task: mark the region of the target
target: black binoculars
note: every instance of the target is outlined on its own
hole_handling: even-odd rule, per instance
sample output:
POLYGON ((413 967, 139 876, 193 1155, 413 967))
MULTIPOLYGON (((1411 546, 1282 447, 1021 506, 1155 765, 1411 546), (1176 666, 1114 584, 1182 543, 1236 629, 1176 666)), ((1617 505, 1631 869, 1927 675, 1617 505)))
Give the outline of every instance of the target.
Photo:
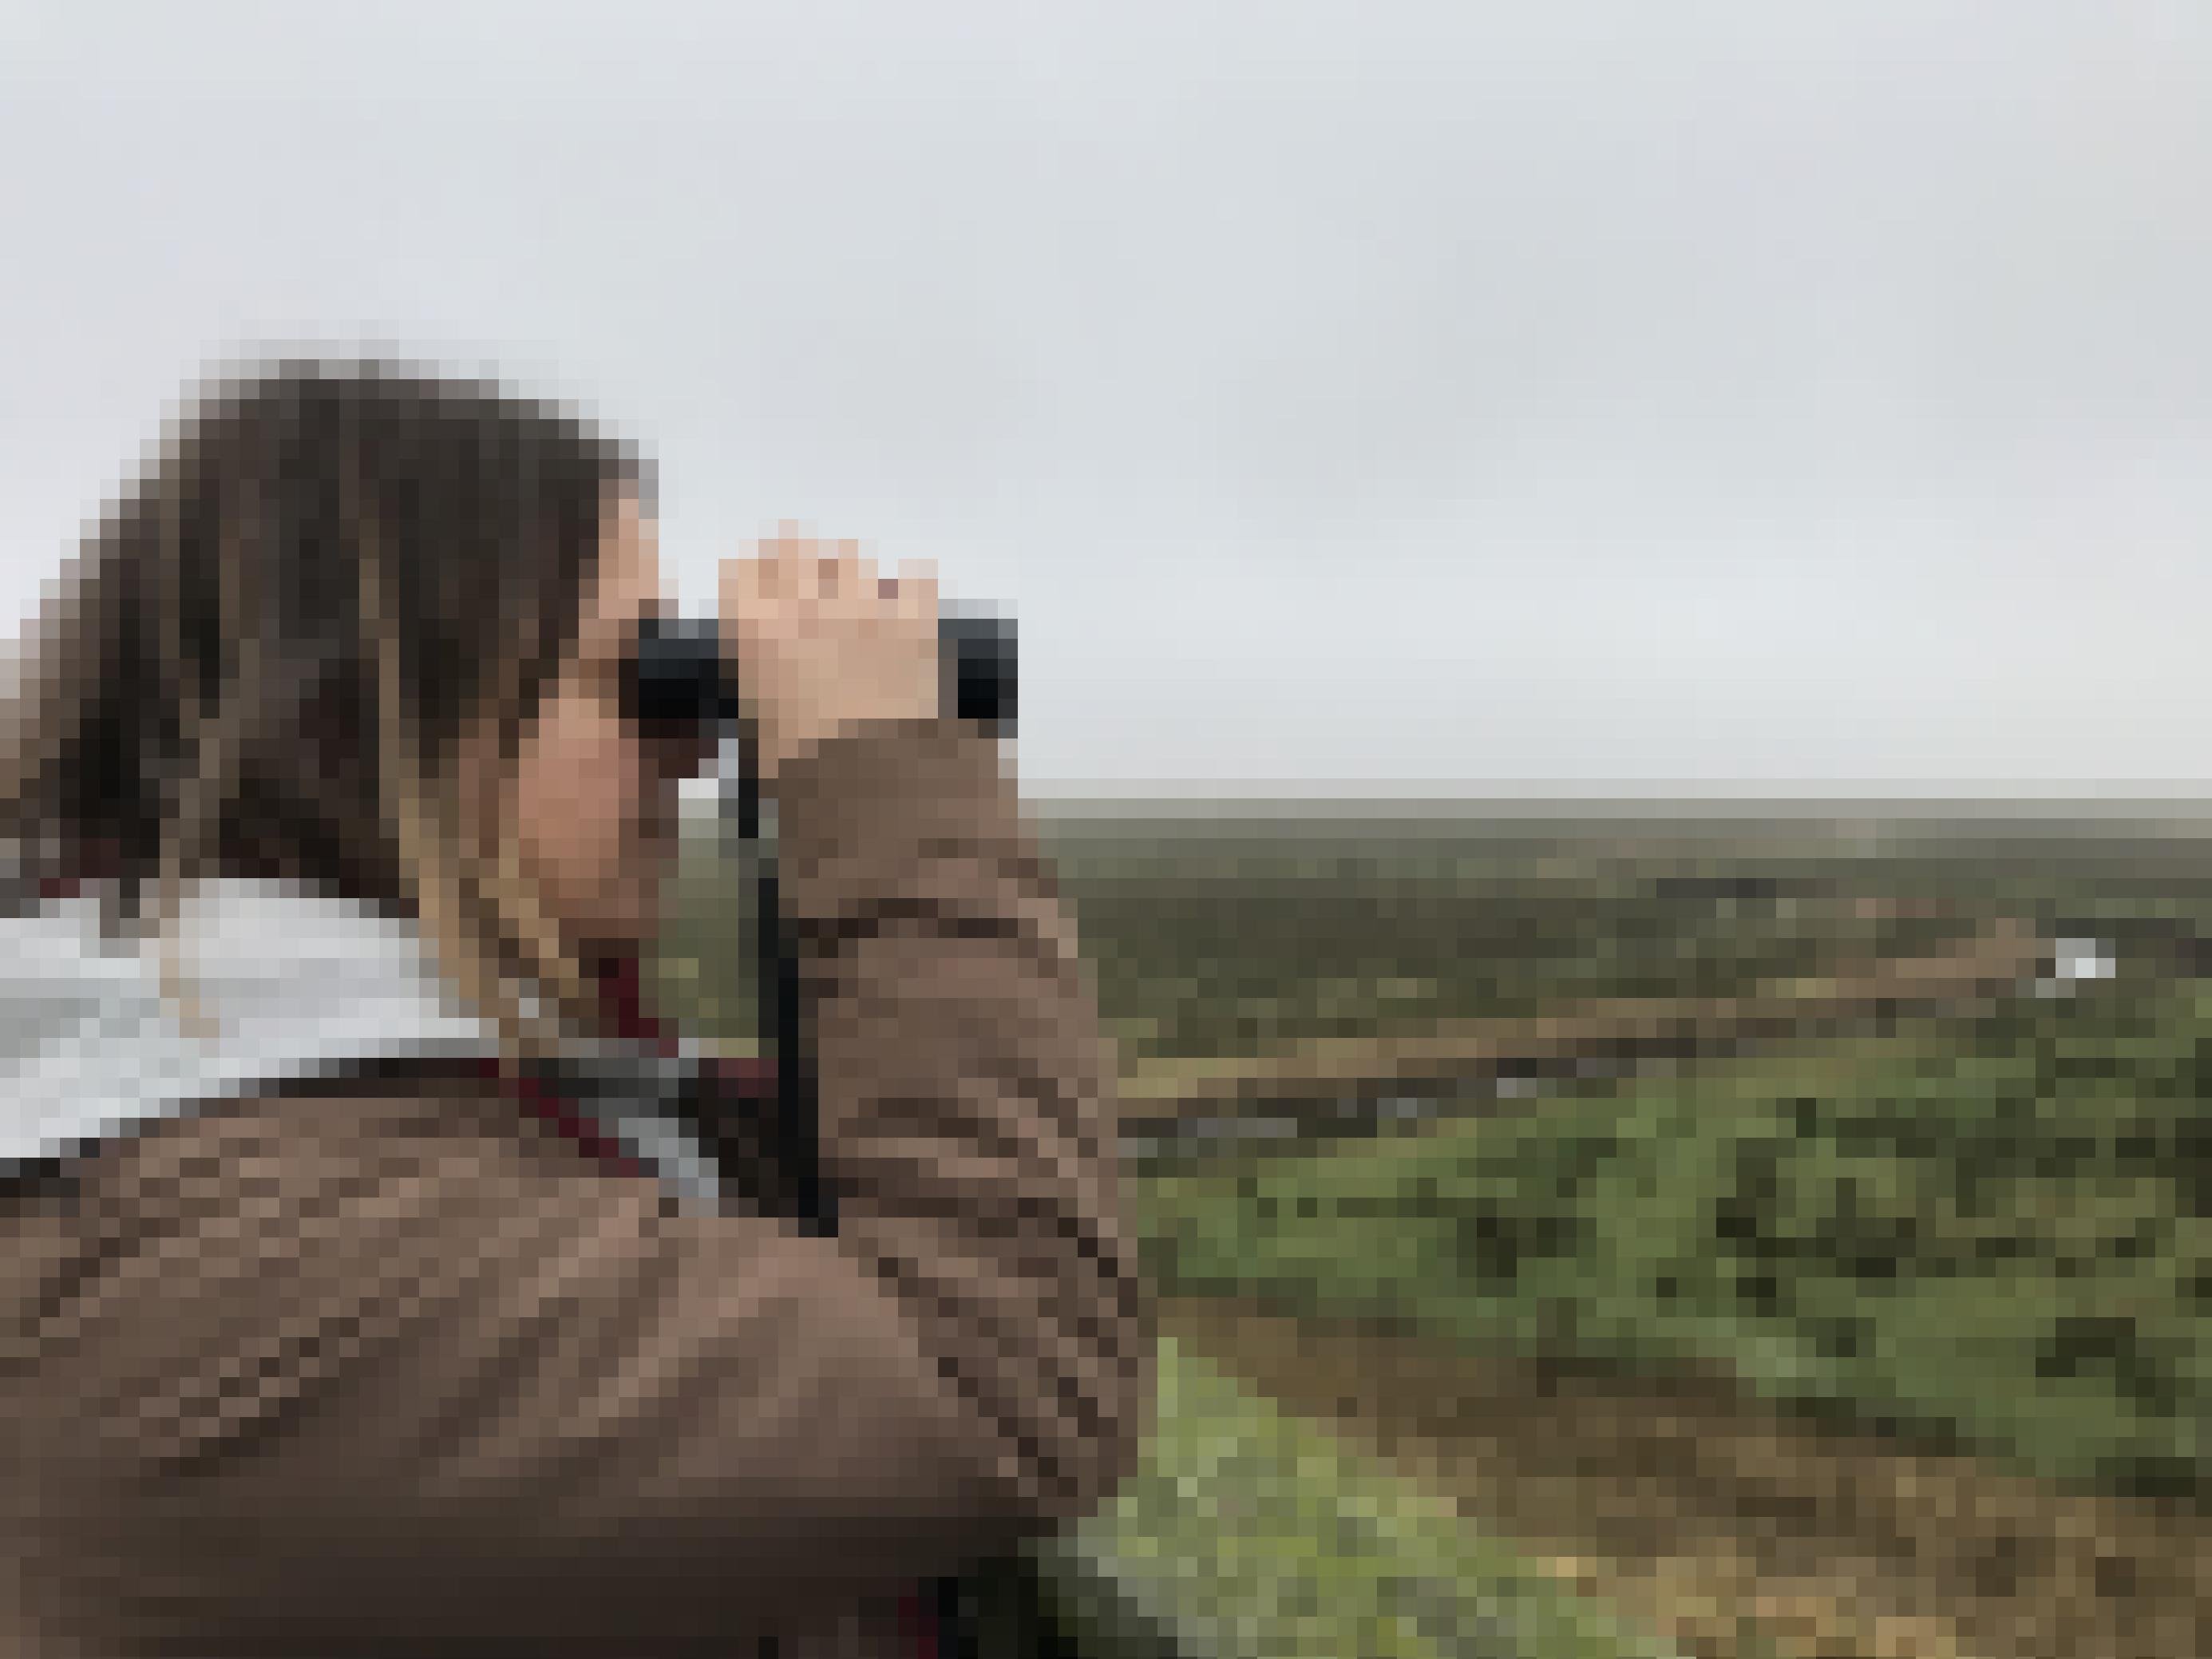
MULTIPOLYGON (((797 1187, 798 1219, 815 1232, 835 1233, 835 1197, 823 1183, 815 1146, 815 1079, 803 1021, 798 963, 781 919, 775 860, 771 852, 757 873, 759 1029, 771 1036, 777 1058, 775 1117, 797 1187)), ((739 701, 718 623, 711 620, 651 618, 643 623, 623 684, 624 714, 643 730, 678 734, 689 738, 715 732, 743 733, 739 701)), ((941 710, 996 736, 1012 736, 1016 709, 1017 666, 1014 626, 1009 619, 946 614, 940 617, 941 710)), ((747 750, 747 761, 721 780, 723 814, 743 840, 757 841, 763 830, 761 792, 747 750)))
MULTIPOLYGON (((734 725, 739 716, 738 699, 717 623, 711 620, 653 618, 643 623, 624 684, 626 714, 646 730, 690 733, 734 725)), ((959 719, 976 722, 1000 736, 1012 735, 1016 709, 1017 664, 1014 626, 1009 619, 946 614, 940 620, 939 635, 943 670, 942 709, 959 719)))

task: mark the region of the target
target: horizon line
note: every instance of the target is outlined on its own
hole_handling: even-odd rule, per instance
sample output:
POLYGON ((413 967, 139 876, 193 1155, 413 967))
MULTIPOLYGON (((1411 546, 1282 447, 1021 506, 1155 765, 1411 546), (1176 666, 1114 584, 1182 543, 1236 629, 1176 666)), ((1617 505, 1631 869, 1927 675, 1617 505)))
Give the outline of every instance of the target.
MULTIPOLYGON (((1673 817, 1703 810, 1731 816, 1759 811, 1843 816, 2033 814, 2212 817, 2212 785, 2158 782, 2007 785, 1996 781, 1943 787, 1928 783, 1832 781, 1723 784, 1607 783, 1577 786, 1545 781, 1418 793, 1291 786, 1264 792, 1247 787, 1205 787, 1194 783, 1070 785, 1062 780, 1023 780, 1022 798, 1032 806, 1052 813, 1122 815, 1155 811, 1170 815, 1242 812, 1440 816, 1490 813, 1593 812, 1607 815, 1643 811, 1673 817)), ((687 804, 696 811, 711 813, 717 800, 703 792, 687 804)))

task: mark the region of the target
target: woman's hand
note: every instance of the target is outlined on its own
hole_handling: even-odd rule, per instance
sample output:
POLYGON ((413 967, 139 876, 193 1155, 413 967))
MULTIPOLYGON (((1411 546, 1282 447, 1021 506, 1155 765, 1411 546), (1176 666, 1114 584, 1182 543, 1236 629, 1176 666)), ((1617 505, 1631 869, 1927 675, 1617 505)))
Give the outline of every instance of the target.
POLYGON ((860 557, 855 542, 811 539, 786 524, 753 556, 726 560, 720 576, 720 625, 738 688, 755 724, 757 775, 765 785, 788 763, 860 721, 934 717, 940 705, 939 607, 934 568, 926 563, 908 564, 896 580, 879 578, 872 562, 860 557))

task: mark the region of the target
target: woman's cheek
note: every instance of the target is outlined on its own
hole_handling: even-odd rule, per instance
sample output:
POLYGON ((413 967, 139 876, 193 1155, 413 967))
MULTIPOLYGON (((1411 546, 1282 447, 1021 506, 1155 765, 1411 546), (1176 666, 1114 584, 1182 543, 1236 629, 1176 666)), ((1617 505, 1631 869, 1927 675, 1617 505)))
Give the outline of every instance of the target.
POLYGON ((572 931, 627 933, 638 902, 633 889, 644 781, 635 748, 619 721, 605 720, 581 701, 563 700, 550 709, 525 757, 520 830, 550 909, 572 931))
POLYGON ((604 915, 608 908, 627 910, 626 892, 635 862, 641 816, 641 779, 629 745, 617 739, 604 740, 599 746, 592 772, 592 788, 573 806, 589 843, 580 860, 593 884, 594 908, 604 915))
POLYGON ((674 786, 661 777, 634 740, 624 740, 605 760, 605 775, 610 786, 592 809, 598 849, 593 862, 603 879, 596 908, 607 930, 629 939, 640 939, 654 930, 659 921, 659 895, 663 868, 672 854, 677 801, 674 786))

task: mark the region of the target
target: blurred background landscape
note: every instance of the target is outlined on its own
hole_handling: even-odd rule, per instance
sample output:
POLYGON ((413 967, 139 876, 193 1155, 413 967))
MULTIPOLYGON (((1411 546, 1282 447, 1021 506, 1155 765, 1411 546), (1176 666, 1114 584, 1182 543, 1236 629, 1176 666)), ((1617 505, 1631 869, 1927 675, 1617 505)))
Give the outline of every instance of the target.
MULTIPOLYGON (((1123 1150, 1174 1357, 1158 1465, 1095 1533, 1124 1578, 1199 1630, 1261 1629, 1219 1650, 1378 1652, 2184 1656, 2204 1650, 2212 1423, 2212 823, 2154 805, 1923 807, 1797 803, 1436 805, 1364 817, 1342 805, 1104 810, 1043 802, 1036 816, 1085 939, 1123 1064, 1123 1150), (1346 1507, 1381 1516, 1348 1543, 1346 1507)), ((734 1047, 750 1043, 741 866, 701 817, 660 969, 664 995, 734 1047)))

